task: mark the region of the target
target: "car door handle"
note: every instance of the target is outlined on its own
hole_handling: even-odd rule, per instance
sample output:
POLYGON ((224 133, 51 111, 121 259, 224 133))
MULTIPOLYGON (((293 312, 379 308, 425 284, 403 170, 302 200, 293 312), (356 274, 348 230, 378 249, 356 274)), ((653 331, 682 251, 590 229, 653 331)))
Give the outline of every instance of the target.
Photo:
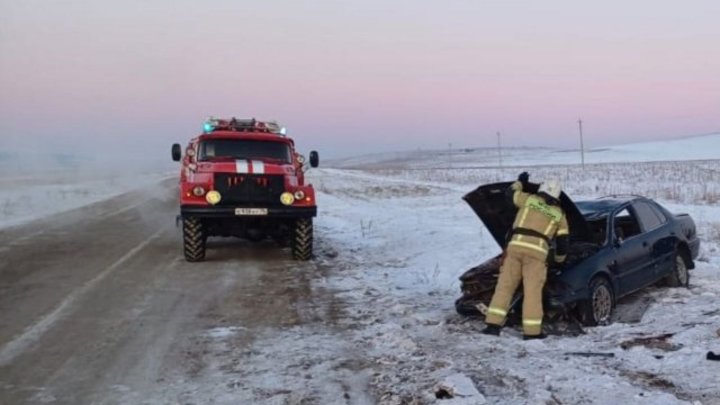
POLYGON ((648 242, 643 242, 642 245, 644 247, 648 247, 648 242))

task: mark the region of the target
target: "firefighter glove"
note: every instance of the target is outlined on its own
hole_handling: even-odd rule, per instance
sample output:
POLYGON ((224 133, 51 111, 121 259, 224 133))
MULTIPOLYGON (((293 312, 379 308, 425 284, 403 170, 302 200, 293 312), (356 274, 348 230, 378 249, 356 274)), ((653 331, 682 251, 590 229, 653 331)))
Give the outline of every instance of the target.
POLYGON ((519 181, 524 184, 528 183, 529 179, 529 173, 525 171, 526 172, 522 172, 518 177, 518 181, 519 181))

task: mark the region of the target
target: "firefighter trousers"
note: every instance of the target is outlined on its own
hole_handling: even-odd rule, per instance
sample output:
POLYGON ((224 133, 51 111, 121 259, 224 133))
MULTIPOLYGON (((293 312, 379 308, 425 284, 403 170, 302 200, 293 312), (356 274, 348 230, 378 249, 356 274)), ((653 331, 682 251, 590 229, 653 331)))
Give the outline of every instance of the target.
POLYGON ((507 312, 513 296, 519 284, 523 283, 524 292, 522 314, 523 331, 526 336, 541 335, 543 314, 542 301, 542 293, 547 274, 547 268, 545 259, 540 259, 538 254, 533 252, 527 252, 526 249, 510 246, 507 250, 505 258, 501 267, 498 282, 492 299, 487 311, 486 324, 490 324, 502 326, 506 320, 507 312))

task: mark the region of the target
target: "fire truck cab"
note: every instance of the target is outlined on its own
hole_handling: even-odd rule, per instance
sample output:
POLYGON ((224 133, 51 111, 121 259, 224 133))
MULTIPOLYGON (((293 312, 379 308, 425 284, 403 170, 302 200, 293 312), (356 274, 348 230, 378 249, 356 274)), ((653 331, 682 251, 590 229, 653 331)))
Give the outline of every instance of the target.
POLYGON ((210 236, 233 236, 255 241, 272 238, 283 246, 290 245, 293 257, 298 260, 309 260, 312 254, 313 236, 313 219, 317 213, 314 186, 305 183, 305 172, 308 167, 317 167, 319 163, 318 152, 311 151, 308 162, 296 151, 293 139, 287 137, 285 129, 275 122, 252 119, 219 119, 211 117, 203 123, 203 133, 190 140, 183 154, 180 144, 172 145, 172 159, 181 162, 180 181, 180 219, 182 223, 184 256, 189 263, 205 259, 207 240, 210 236))

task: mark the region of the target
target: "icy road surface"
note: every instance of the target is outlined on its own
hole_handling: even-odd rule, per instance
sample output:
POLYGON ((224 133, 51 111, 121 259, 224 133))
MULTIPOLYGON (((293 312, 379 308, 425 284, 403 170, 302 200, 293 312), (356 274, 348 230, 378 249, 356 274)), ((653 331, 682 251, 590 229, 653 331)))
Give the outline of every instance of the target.
MULTIPOLYGON (((508 177, 509 173, 464 174, 439 180, 422 172, 365 172, 325 169, 313 171, 309 177, 319 191, 320 214, 316 221, 316 259, 305 264, 289 260, 289 252, 270 243, 252 244, 230 239, 210 240, 207 262, 191 264, 182 259, 179 230, 173 225, 177 207, 174 179, 151 189, 130 193, 74 211, 0 232, 0 403, 265 404, 573 404, 577 403, 720 404, 720 363, 704 360, 707 350, 720 351, 720 298, 719 207, 707 203, 672 205, 672 209, 692 213, 705 244, 699 267, 691 272, 691 289, 651 288, 641 294, 651 304, 641 321, 588 329, 578 338, 553 336, 544 341, 523 342, 518 331, 507 329, 499 339, 478 334, 484 324, 455 315, 452 303, 458 295, 457 275, 500 251, 461 197, 481 180, 508 177), (614 357, 580 357, 564 354, 582 351, 612 353, 614 357), (439 388, 456 392, 453 399, 436 399, 439 388)), ((717 163, 703 163, 717 172, 717 163)))
POLYGON ((243 404, 314 399, 327 404, 347 396, 360 400, 366 396, 366 381, 339 360, 352 364, 358 353, 346 341, 337 320, 343 311, 340 299, 321 285, 328 269, 311 263, 298 263, 289 259, 289 253, 270 244, 250 245, 228 240, 215 241, 205 263, 189 264, 182 259, 179 230, 175 228, 176 202, 176 181, 172 179, 153 189, 154 195, 144 190, 18 228, 10 228, 0 234, 0 404, 42 403, 83 404, 151 403, 212 403, 243 404), (313 342, 313 348, 293 344, 296 340, 313 342), (328 367, 320 374, 316 367, 328 367))

